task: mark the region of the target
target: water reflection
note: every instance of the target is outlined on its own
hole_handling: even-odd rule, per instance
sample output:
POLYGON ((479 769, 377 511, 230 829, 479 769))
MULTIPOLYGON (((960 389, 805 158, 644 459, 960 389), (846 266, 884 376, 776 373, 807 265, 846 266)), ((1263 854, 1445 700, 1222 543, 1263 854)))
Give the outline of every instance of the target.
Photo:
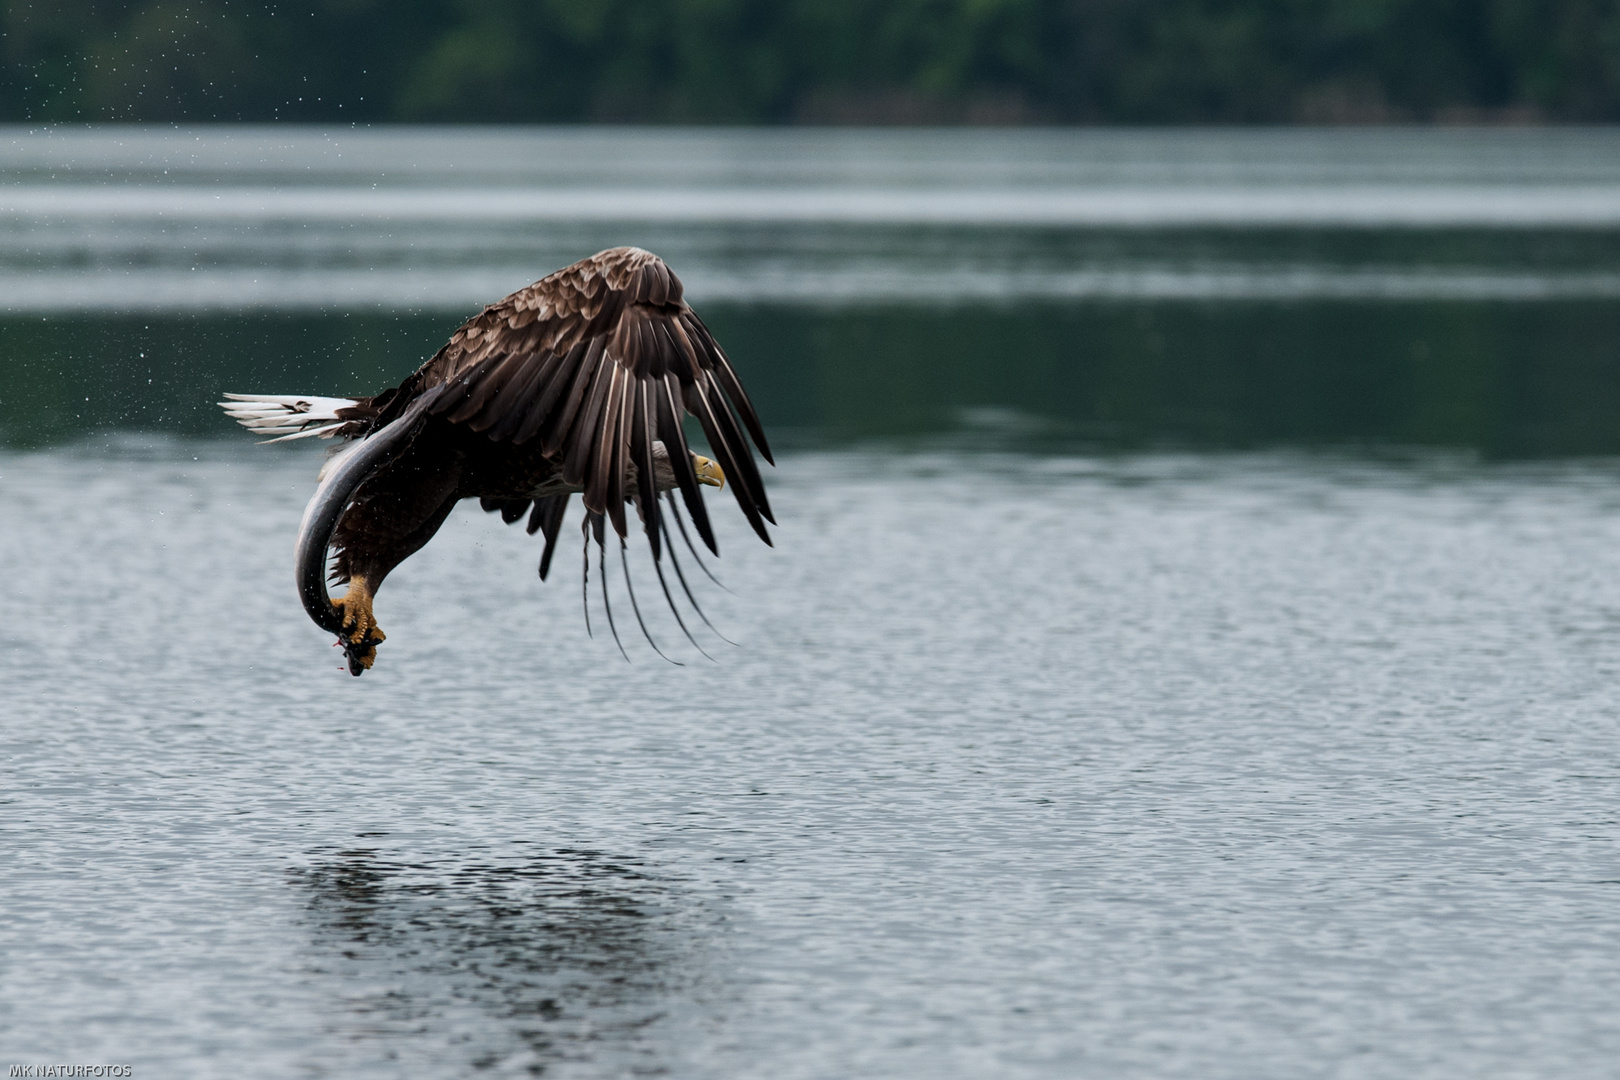
POLYGON ((333 1035, 358 1050, 453 1070, 459 1067, 542 1074, 561 1062, 590 1061, 612 1072, 662 1072, 673 1050, 672 1009, 689 1009, 702 981, 704 936, 686 898, 634 860, 586 850, 523 851, 516 855, 487 851, 474 858, 400 861, 372 848, 320 853, 312 864, 288 872, 294 885, 305 893, 316 954, 310 970, 341 999, 342 1009, 329 1019, 333 1035))
POLYGON ((1620 144, 1606 131, 817 131, 400 129, 333 132, 283 128, 0 130, 0 444, 39 445, 122 427, 225 436, 232 428, 213 405, 222 389, 361 394, 398 382, 482 304, 599 248, 635 242, 667 257, 744 372, 775 443, 969 438, 1019 448, 1109 449, 1399 445, 1459 448, 1496 458, 1620 452, 1620 144))
POLYGON ((476 307, 592 251, 629 241, 661 252, 680 272, 693 299, 724 302, 883 303, 1115 297, 1250 298, 1613 298, 1620 290, 1613 239, 1620 224, 1620 145, 1604 130, 931 131, 596 129, 405 129, 328 131, 276 128, 100 128, 35 131, 0 128, 0 308, 9 312, 267 310, 461 310, 476 307))
MULTIPOLYGON (((1620 452, 1620 309, 1610 302, 1094 302, 903 306, 840 310, 788 305, 704 305, 705 317, 736 360, 775 442, 847 443, 967 434, 1009 448, 1121 449, 1395 445, 1458 448, 1497 458, 1620 452)), ((236 431, 214 404, 222 390, 366 394, 398 381, 435 350, 459 321, 459 315, 263 314, 0 318, 0 442, 30 446, 129 428, 226 437, 236 431)))

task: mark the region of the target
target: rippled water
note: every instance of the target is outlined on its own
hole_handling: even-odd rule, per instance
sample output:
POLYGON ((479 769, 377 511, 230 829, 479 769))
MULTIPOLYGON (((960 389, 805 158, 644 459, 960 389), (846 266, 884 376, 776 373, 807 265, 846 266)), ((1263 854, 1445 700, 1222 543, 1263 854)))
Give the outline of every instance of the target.
POLYGON ((317 458, 224 442, 125 439, 0 457, 0 684, 5 686, 0 1049, 8 1062, 134 1062, 137 1076, 462 1075, 1301 1077, 1611 1076, 1620 1052, 1620 732, 1620 474, 1608 464, 1484 467, 1442 457, 1383 463, 1292 455, 1108 458, 954 454, 790 454, 771 479, 783 526, 769 551, 726 515, 720 573, 732 591, 702 594, 733 647, 710 642, 717 665, 677 646, 666 615, 651 626, 684 667, 583 632, 576 576, 539 585, 534 541, 470 508, 391 579, 378 604, 389 637, 376 670, 357 681, 301 613, 290 580, 290 543, 317 458))

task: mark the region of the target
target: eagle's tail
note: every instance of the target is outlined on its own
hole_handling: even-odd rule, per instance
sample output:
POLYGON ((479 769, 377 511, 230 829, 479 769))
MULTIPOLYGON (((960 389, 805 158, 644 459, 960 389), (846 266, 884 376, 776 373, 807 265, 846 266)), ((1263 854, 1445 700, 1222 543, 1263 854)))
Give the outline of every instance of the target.
POLYGON ((338 411, 354 408, 360 404, 358 400, 302 395, 257 395, 225 394, 227 400, 219 403, 231 417, 257 434, 269 436, 264 442, 287 441, 315 436, 328 438, 350 421, 338 416, 338 411))

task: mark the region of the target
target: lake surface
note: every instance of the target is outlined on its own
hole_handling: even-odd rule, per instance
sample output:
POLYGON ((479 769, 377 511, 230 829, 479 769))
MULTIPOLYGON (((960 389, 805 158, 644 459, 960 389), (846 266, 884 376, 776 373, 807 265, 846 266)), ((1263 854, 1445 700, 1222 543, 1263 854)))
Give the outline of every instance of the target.
POLYGON ((1620 1054, 1620 265, 1620 137, 1611 131, 1153 132, 346 131, 114 128, 0 131, 0 846, 0 1064, 134 1064, 137 1076, 1222 1077, 1607 1077, 1620 1054), (467 505, 381 591, 379 666, 358 680, 298 607, 290 551, 320 452, 250 444, 212 405, 221 391, 369 392, 398 381, 482 303, 597 248, 625 241, 666 254, 732 355, 784 452, 767 478, 782 526, 767 550, 718 492, 722 588, 693 584, 724 640, 698 632, 712 662, 681 640, 643 560, 630 567, 664 662, 640 640, 617 572, 612 601, 630 663, 619 657, 593 584, 587 635, 572 530, 545 585, 534 540, 467 505))
POLYGON ((289 547, 317 457, 233 444, 162 442, 1 458, 0 571, 7 584, 0 678, 6 688, 5 1050, 12 1061, 136 1062, 136 1075, 977 1076, 1609 1076, 1620 1049, 1620 731, 1620 469, 1586 466, 1507 469, 1266 457, 1126 459, 799 454, 772 475, 783 528, 769 551, 726 516, 721 571, 734 596, 707 588, 704 606, 738 648, 703 638, 719 663, 703 661, 660 611, 649 625, 680 668, 626 637, 631 663, 583 627, 576 576, 538 583, 534 540, 469 506, 380 595, 387 641, 375 670, 357 681, 300 611, 290 582, 289 547))
POLYGON ((1620 133, 1610 130, 1436 131, 976 131, 429 129, 324 132, 299 128, 112 129, 0 130, 0 306, 12 312, 74 310, 415 309, 463 313, 597 249, 631 241, 665 255, 698 301, 821 303, 1110 298, 1564 299, 1620 296, 1612 233, 1620 226, 1620 133))
POLYGON ((1023 446, 1120 449, 1375 445, 1454 447, 1498 458, 1620 453, 1620 133, 1608 129, 1496 131, 957 132, 486 130, 141 129, 0 129, 0 443, 37 446, 109 429, 221 435, 220 389, 370 394, 415 367, 479 306, 597 249, 631 242, 663 253, 732 354, 778 437, 819 446, 961 435, 1023 446))

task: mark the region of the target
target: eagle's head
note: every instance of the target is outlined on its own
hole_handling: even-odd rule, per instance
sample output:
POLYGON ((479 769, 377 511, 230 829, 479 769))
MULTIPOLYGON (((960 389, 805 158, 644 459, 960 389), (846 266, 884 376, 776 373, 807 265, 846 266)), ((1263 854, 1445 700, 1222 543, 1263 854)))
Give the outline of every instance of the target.
MULTIPOLYGON (((658 491, 668 491, 677 488, 677 480, 666 448, 662 441, 655 440, 652 444, 655 484, 658 491)), ((690 454, 698 483, 710 486, 723 487, 726 479, 723 471, 715 461, 695 453, 690 454)))

